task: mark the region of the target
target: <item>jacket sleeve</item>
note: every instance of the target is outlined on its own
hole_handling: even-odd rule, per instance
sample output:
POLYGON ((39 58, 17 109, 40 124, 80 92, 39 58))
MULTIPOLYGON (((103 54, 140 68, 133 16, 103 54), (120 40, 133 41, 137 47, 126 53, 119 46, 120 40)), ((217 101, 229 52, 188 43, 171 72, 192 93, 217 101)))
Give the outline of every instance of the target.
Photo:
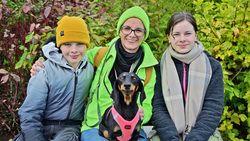
POLYGON ((101 47, 94 47, 94 48, 87 51, 86 53, 88 56, 88 61, 92 64, 93 64, 94 58, 97 52, 101 47))
POLYGON ((19 110, 20 121, 23 135, 24 135, 25 141, 41 141, 45 140, 43 135, 44 127, 42 122, 44 117, 44 113, 46 105, 46 101, 48 93, 48 89, 46 76, 45 71, 44 69, 40 68, 41 71, 36 75, 35 75, 30 79, 27 90, 27 96, 23 104, 19 110))
POLYGON ((157 65, 156 72, 157 72, 157 76, 155 88, 155 92, 153 100, 153 115, 152 119, 153 119, 155 130, 156 128, 157 133, 162 141, 179 141, 179 135, 174 123, 171 118, 168 112, 162 92, 161 79, 160 67, 161 66, 157 65))
MULTIPOLYGON (((143 124, 144 124, 148 123, 152 116, 152 101, 154 94, 154 88, 156 81, 156 77, 155 70, 153 70, 150 80, 146 86, 144 88, 145 93, 146 97, 146 98, 143 102, 143 103, 142 107, 144 111, 144 115, 145 115, 143 120, 142 123, 143 124)), ((139 99, 138 100, 139 102, 139 99)))
POLYGON ((210 62, 212 69, 212 77, 206 93, 203 105, 201 112, 197 118, 196 124, 195 125, 187 136, 185 140, 188 141, 207 141, 210 136, 212 135, 219 124, 223 112, 224 100, 224 89, 223 78, 223 74, 221 66, 218 61, 213 58, 210 57, 210 62))

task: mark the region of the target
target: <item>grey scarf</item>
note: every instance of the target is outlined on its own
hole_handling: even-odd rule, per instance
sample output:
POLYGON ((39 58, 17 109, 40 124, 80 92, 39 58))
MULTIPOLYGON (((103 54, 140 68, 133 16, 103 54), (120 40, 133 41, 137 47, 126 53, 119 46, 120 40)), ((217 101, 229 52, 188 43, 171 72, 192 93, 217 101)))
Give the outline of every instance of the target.
POLYGON ((180 54, 174 51, 171 46, 167 48, 162 57, 160 67, 161 67, 162 85, 162 89, 165 102, 170 115, 174 122, 176 127, 179 134, 183 134, 183 140, 186 136, 191 130, 193 126, 194 127, 196 120, 202 108, 203 102, 207 88, 209 84, 212 74, 211 66, 208 58, 204 52, 203 53, 204 47, 200 42, 196 42, 195 45, 191 51, 185 54, 180 54), (190 64, 189 68, 188 81, 187 96, 185 109, 184 106, 183 99, 180 81, 178 75, 176 68, 171 56, 187 64, 190 64))

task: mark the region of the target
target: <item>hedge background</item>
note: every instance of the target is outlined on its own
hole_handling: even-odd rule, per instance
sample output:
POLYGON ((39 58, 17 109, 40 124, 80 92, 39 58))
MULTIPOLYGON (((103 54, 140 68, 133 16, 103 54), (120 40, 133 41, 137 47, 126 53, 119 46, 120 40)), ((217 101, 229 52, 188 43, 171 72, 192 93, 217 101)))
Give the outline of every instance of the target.
POLYGON ((250 139, 250 75, 249 68, 250 64, 249 27, 249 0, 146 0, 86 0, 82 1, 78 0, 67 1, 63 0, 49 0, 45 1, 35 0, 1 0, 0 5, 0 77, 0 124, 0 137, 3 141, 11 139, 20 132, 19 118, 17 113, 26 96, 26 88, 30 75, 29 71, 33 63, 41 54, 41 47, 48 37, 55 35, 55 29, 57 21, 65 15, 82 17, 88 25, 91 41, 90 49, 96 46, 102 46, 109 42, 116 34, 116 26, 120 15, 128 8, 135 5, 141 6, 148 14, 151 24, 149 37, 147 40, 156 58, 160 60, 162 54, 166 48, 167 40, 166 36, 164 32, 168 21, 173 13, 179 11, 187 11, 193 14, 197 21, 199 30, 198 38, 213 57, 220 61, 222 66, 224 75, 225 95, 225 101, 224 112, 219 126, 221 134, 224 140, 242 141, 250 139))

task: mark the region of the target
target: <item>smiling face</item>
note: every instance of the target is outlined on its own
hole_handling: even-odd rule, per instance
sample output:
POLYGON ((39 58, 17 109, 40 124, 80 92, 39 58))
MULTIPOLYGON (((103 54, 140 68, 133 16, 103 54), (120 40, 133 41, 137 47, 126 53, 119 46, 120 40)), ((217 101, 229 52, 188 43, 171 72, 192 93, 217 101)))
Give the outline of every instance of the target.
MULTIPOLYGON (((123 46, 123 47, 127 52, 131 53, 135 53, 139 49, 140 45, 144 39, 145 37, 145 33, 144 35, 139 37, 135 35, 134 31, 127 35, 123 33, 122 33, 121 29, 119 34, 121 38, 121 42, 123 46)), ((141 20, 137 18, 130 18, 128 19, 124 22, 122 26, 130 27, 132 30, 139 29, 145 29, 143 24, 141 20)))
POLYGON ((189 52, 194 46, 197 39, 197 32, 195 32, 193 25, 189 22, 185 20, 178 23, 174 26, 173 25, 173 29, 170 34, 169 36, 168 34, 168 39, 170 42, 174 50, 179 53, 184 54, 189 52))
POLYGON ((86 45, 82 43, 71 42, 67 42, 67 43, 62 44, 60 48, 65 59, 67 60, 68 64, 74 68, 76 68, 81 60, 84 56, 86 51, 86 45))

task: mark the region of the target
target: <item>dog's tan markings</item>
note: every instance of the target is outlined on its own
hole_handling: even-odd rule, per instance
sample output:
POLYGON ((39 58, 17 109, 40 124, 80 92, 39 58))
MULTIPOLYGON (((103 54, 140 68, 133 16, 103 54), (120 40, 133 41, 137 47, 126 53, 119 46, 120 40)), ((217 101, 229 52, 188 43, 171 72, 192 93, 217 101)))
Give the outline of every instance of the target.
POLYGON ((135 85, 132 84, 130 88, 131 91, 135 92, 136 90, 136 89, 135 85))
POLYGON ((122 89, 120 85, 118 85, 119 92, 120 91, 122 91, 122 89))
POLYGON ((135 89, 137 89, 134 91, 138 91, 139 87, 138 85, 135 89))
POLYGON ((104 130, 103 134, 105 138, 107 138, 109 141, 108 131, 106 130, 104 130))
POLYGON ((120 130, 121 130, 119 126, 117 125, 115 126, 113 131, 116 132, 120 130))
POLYGON ((125 88, 123 84, 120 86, 120 90, 125 90, 125 88))
POLYGON ((135 129, 138 133, 140 130, 140 125, 137 125, 135 129))
POLYGON ((127 96, 126 94, 123 94, 124 98, 124 102, 128 105, 132 102, 132 96, 130 95, 127 96))
POLYGON ((125 93, 123 93, 125 103, 128 105, 132 102, 132 98, 135 92, 135 85, 131 85, 130 90, 133 92, 128 95, 125 93))

